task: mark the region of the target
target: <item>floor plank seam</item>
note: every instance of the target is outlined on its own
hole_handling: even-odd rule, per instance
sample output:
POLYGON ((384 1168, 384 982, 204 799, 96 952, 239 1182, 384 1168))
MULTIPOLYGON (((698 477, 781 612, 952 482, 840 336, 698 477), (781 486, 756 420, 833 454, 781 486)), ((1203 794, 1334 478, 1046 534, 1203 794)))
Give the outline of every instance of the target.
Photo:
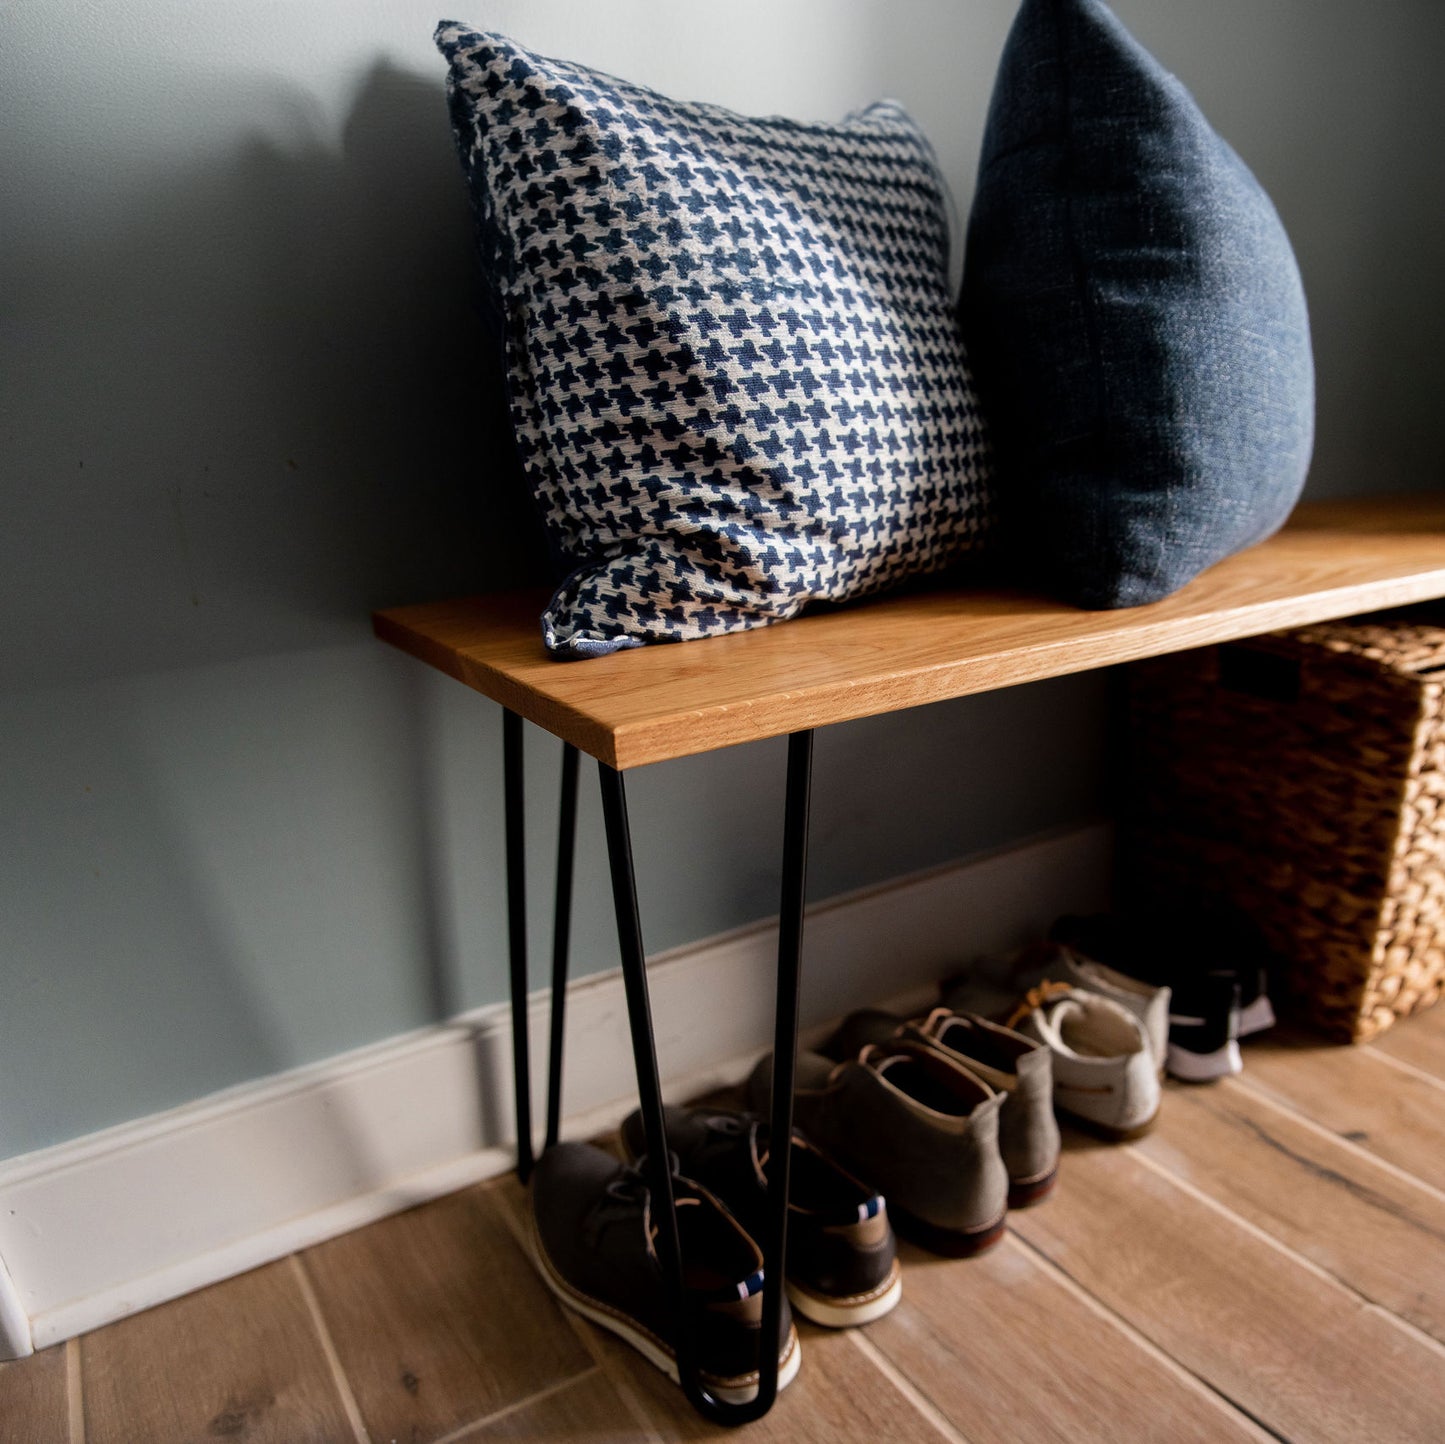
POLYGON ((504 1225, 531 1267, 536 1268, 523 1220, 520 1216, 518 1204, 514 1198, 503 1196, 499 1201, 499 1209, 504 1225))
MULTIPOLYGON (((1379 1179, 1365 1182, 1341 1172, 1332 1162, 1320 1162, 1281 1137, 1252 1117, 1237 1115, 1231 1121, 1264 1144, 1333 1186, 1343 1189, 1352 1200, 1384 1213, 1396 1222, 1407 1225, 1425 1236, 1431 1249, 1445 1245, 1445 1228, 1438 1227, 1416 1214, 1420 1206, 1436 1202, 1428 1186, 1420 1185, 1408 1175, 1402 1178, 1385 1169, 1378 1170, 1395 1182, 1426 1196, 1403 1205, 1379 1187, 1379 1179)), ((1351 1154, 1350 1164, 1369 1168, 1375 1161, 1372 1155, 1351 1154)), ((1350 1152, 1339 1146, 1342 1141, 1327 1133, 1322 1135, 1329 1146, 1343 1152, 1350 1152)), ((1302 1128, 1304 1121, 1284 1112, 1283 1117, 1302 1128)), ((1240 1090, 1246 1097, 1262 1102, 1262 1096, 1240 1090)), ((1303 1129, 1318 1134, 1319 1130, 1303 1129)))
POLYGON ((1042 1268, 1093 1311, 1121 1330, 1133 1343, 1176 1375, 1182 1383, 1209 1399, 1217 1406, 1223 1406, 1257 1429, 1263 1438, 1276 1441, 1280 1444, 1292 1444, 1291 1440, 1262 1419, 1250 1409, 1163 1348, 1129 1320, 1094 1294, 1040 1244, 1011 1231, 1019 1245, 1033 1254, 1042 1268))
MULTIPOLYGON (((574 1312, 559 1305, 558 1310, 595 1364, 600 1369, 641 1431, 638 1437, 642 1444, 665 1444, 663 1436, 658 1433, 647 1409, 623 1371, 615 1367, 605 1352, 599 1347, 594 1326, 577 1316, 574 1312)), ((535 1268, 530 1243, 525 1234, 516 1199, 504 1193, 499 1199, 499 1210, 506 1228, 523 1255, 529 1267, 535 1268)))
POLYGON ((1378 1312, 1394 1326, 1429 1343, 1433 1351, 1445 1353, 1445 1347, 1418 1327, 1386 1307, 1328 1269, 1152 1158, 1135 1149, 1134 1156, 1153 1172, 1245 1231, 1288 1259, 1327 1283, 1336 1286, 1367 1310, 1378 1312))
POLYGON ((1366 1048, 1368 1052, 1375 1058, 1424 1082, 1440 1090, 1445 1091, 1445 1081, 1434 1074, 1416 1065, 1377 1048, 1366 1048))
POLYGON ((460 1444, 481 1430, 550 1398, 600 1373, 600 1366, 595 1366, 548 1386, 525 1398, 513 1402, 489 1414, 473 1420, 436 1440, 433 1444, 460 1444))
POLYGON ((881 1349, 859 1329, 853 1329, 849 1331, 849 1340, 905 1398, 917 1413, 951 1444, 972 1444, 969 1440, 922 1390, 888 1359, 881 1349))
POLYGON ((318 1297, 301 1256, 293 1253, 289 1260, 343 1408, 345 1414, 358 1444, 370 1444, 370 1436, 353 1389, 342 1364, 318 1297))
POLYGON ((1409 1170, 1382 1156, 1345 1135, 1321 1123, 1288 1099, 1266 1086, 1241 1076, 1228 1080, 1228 1086, 1242 1089, 1252 1096, 1299 1121, 1310 1130, 1393 1174, 1398 1179, 1422 1189, 1441 1202, 1445 1202, 1445 1192, 1409 1170))
POLYGON ((1381 1313, 1407 1332, 1415 1336, 1417 1340, 1445 1360, 1445 1341, 1438 1339, 1420 1326, 1375 1300, 1367 1300, 1367 1307, 1372 1311, 1381 1313))
POLYGON ((69 1444, 85 1444, 86 1434, 81 1349, 81 1339, 72 1337, 65 1344, 66 1391, 69 1444))
POLYGON ((623 1369, 615 1364, 599 1346, 596 1327, 569 1310, 562 1310, 568 1325, 609 1383, 640 1430, 638 1439, 646 1444, 665 1444, 664 1437, 658 1430, 645 1404, 623 1369))

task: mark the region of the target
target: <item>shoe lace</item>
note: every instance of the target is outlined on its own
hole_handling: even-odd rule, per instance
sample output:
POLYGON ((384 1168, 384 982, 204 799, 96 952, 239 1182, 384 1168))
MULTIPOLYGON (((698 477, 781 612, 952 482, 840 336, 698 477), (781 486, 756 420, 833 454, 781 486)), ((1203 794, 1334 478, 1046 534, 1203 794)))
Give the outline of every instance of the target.
POLYGON ((703 1121, 708 1131, 729 1142, 746 1137, 749 1157, 756 1160, 756 1166, 760 1169, 765 1168, 770 1155, 769 1128, 762 1120, 749 1114, 721 1113, 705 1117, 703 1121))
MULTIPOLYGON (((861 1065, 867 1066, 871 1060, 884 1056, 887 1052, 878 1043, 869 1043, 862 1048, 856 1061, 861 1065)), ((830 1072, 829 1081, 830 1086, 848 1066, 848 1061, 844 1060, 836 1065, 830 1072)))
POLYGON ((1071 985, 1061 982, 1045 981, 1028 990, 1003 1025, 1013 1029, 1026 1017, 1043 1007, 1050 1001, 1073 992, 1071 985))
MULTIPOLYGON (((588 1226, 594 1237, 598 1230, 619 1217, 630 1217, 640 1207, 648 1248, 654 1257, 659 1228, 652 1218, 652 1192, 646 1176, 647 1158, 644 1154, 634 1166, 625 1170, 611 1180, 604 1188, 604 1200, 593 1212, 588 1226)), ((674 1195, 674 1209, 698 1205, 699 1199, 674 1195)), ((670 1152, 671 1171, 674 1181, 681 1178, 678 1156, 670 1152)))
MULTIPOLYGON (((928 1037, 935 1038, 956 1016, 953 1010, 945 1006, 936 1006, 924 1017, 912 1023, 913 1027, 928 1037)), ((900 1026, 899 1035, 903 1034, 904 1029, 900 1026)))

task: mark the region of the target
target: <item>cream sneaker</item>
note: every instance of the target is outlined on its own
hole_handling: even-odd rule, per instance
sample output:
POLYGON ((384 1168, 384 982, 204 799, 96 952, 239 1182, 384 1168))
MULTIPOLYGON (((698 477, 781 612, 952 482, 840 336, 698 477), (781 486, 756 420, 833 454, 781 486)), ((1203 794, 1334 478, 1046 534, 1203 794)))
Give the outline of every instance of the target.
POLYGON ((1054 956, 1044 964, 1043 979, 1063 982, 1114 1001, 1136 1016, 1143 1025, 1151 1053, 1159 1070, 1164 1070, 1169 1046, 1171 989, 1166 986, 1156 986, 1119 971, 1065 946, 1045 945, 1054 956))
POLYGON ((1141 1136, 1155 1121, 1161 1097, 1159 1073, 1143 1023, 1122 1004, 1104 996, 1065 984, 1046 982, 1028 992, 1005 1024, 1048 1045, 1052 1059, 1054 1107, 1114 1141, 1141 1136))
POLYGON ((1016 997, 1044 982, 1062 983, 1110 999, 1135 1015, 1143 1025, 1157 1069, 1164 1070, 1170 1041, 1171 988, 1149 983, 1096 960, 1071 944, 1059 941, 1037 943, 1010 957, 978 959, 959 988, 960 993, 987 985, 993 990, 987 999, 997 1015, 1000 995, 1016 997))

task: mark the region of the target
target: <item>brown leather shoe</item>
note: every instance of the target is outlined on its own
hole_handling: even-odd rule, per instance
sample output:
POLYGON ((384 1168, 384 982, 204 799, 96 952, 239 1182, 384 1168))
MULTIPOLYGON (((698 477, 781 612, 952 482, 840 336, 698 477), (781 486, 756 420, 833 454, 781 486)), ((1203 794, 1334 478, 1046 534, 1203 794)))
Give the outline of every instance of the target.
MULTIPOLYGON (((797 1129, 791 1142, 786 1289, 796 1311, 814 1322, 835 1328, 863 1324, 890 1312, 902 1295, 901 1273, 884 1197, 851 1175, 797 1129)), ((677 1154, 679 1171, 718 1196, 755 1240, 764 1237, 768 1193, 765 1167, 769 1150, 769 1126, 755 1114, 722 1110, 666 1108, 665 1117, 669 1146, 677 1154)), ((634 1161, 646 1150, 641 1111, 631 1114, 620 1127, 624 1149, 634 1161)))
MULTIPOLYGON (((562 1304, 619 1336, 676 1382, 676 1321, 667 1300, 661 1266, 654 1248, 650 1190, 642 1174, 600 1149, 584 1143, 562 1143, 547 1150, 538 1161, 531 1180, 532 1243, 540 1275, 562 1304)), ((685 1301, 692 1315, 701 1379, 707 1390, 723 1402, 743 1403, 757 1397, 761 1338, 763 1258, 755 1242, 711 1193, 688 1179, 674 1176, 673 1184, 684 1269, 685 1301)), ((780 1390, 795 1377, 802 1353, 785 1298, 778 1342, 780 1390)))

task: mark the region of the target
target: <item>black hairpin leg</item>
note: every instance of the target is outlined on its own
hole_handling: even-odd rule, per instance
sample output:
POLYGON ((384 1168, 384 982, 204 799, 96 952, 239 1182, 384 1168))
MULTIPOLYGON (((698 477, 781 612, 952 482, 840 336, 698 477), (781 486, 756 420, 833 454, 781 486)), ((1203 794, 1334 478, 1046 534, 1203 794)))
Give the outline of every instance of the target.
POLYGON ((558 1142, 561 1108, 562 1066, 569 951, 578 776, 578 751, 572 744, 564 744, 562 767, 554 913, 549 1058, 548 1110, 545 1146, 552 1147, 558 1142))
MULTIPOLYGON (((625 990, 648 1157, 648 1181, 654 1203, 658 1251, 677 1326, 676 1357, 680 1384, 692 1405, 705 1417, 720 1424, 741 1425, 765 1415, 777 1396, 778 1350, 766 1343, 760 1352, 760 1377, 757 1397, 745 1404, 728 1404, 709 1394, 699 1378, 692 1321, 683 1299, 683 1272, 649 1000, 623 774, 600 763, 599 768, 625 990)), ((779 945, 773 1091, 770 1121, 773 1140, 788 1140, 791 1131, 812 751, 811 731, 790 737, 779 945)), ((784 1289, 787 1195, 790 1148, 776 1143, 770 1148, 769 1187, 771 1202, 768 1236, 763 1242, 765 1269, 762 1340, 778 1339, 784 1289)))
MULTIPOLYGON (((525 1183, 533 1165, 528 1018, 528 995, 522 718, 508 709, 503 716, 504 744, 504 785, 510 972, 518 1176, 525 1183)), ((564 744, 561 791, 554 920, 547 1129, 545 1147, 557 1143, 560 1121, 562 1060, 569 948, 578 766, 578 753, 572 745, 564 744)))
MULTIPOLYGON (((763 1320, 763 1338, 777 1338, 783 1296, 787 1241, 787 1200, 789 1195, 792 1128, 809 831, 813 733, 809 730, 789 736, 780 905, 769 1153, 767 1169, 769 1202, 768 1237, 763 1241, 767 1284, 763 1320)), ((766 1353, 770 1400, 776 1391, 776 1357, 772 1350, 766 1353)))
POLYGON ((504 789, 509 937, 510 983, 516 1124, 517 1173, 520 1181, 527 1182, 533 1163, 530 1088, 524 815, 522 718, 507 709, 503 715, 504 789))

